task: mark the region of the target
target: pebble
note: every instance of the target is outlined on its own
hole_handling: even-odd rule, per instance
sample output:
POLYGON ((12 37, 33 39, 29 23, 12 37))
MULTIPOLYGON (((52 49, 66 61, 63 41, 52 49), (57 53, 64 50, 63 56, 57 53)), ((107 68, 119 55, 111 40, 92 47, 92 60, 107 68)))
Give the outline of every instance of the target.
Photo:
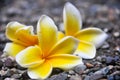
POLYGON ((54 75, 50 78, 46 79, 47 80, 66 80, 68 76, 64 71, 63 73, 57 74, 59 75, 54 75))
POLYGON ((109 66, 105 67, 95 72, 91 75, 90 76, 86 76, 84 80, 97 80, 107 75, 107 73, 114 67, 112 66, 109 66))
POLYGON ((68 72, 70 75, 74 75, 76 73, 72 70, 68 70, 70 71, 68 72))
POLYGON ((115 32, 113 33, 114 37, 119 37, 120 35, 120 33, 119 32, 115 32))
POLYGON ((72 75, 69 80, 82 80, 81 76, 77 75, 72 75))
POLYGON ((14 74, 10 77, 13 78, 18 79, 22 76, 19 74, 14 74))
POLYGON ((87 67, 85 66, 87 65, 82 64, 77 66, 74 68, 74 71, 79 74, 82 74, 87 67))
POLYGON ((6 78, 3 80, 17 80, 14 78, 6 78))
POLYGON ((92 64, 87 62, 87 63, 84 64, 88 67, 86 68, 91 68, 95 66, 92 64))
POLYGON ((99 55, 98 57, 97 55, 96 60, 101 62, 101 58, 102 59, 99 55))
POLYGON ((9 68, 15 67, 14 66, 12 59, 8 58, 7 58, 4 63, 5 66, 9 68))
POLYGON ((114 58, 111 56, 107 56, 106 59, 106 63, 109 64, 114 64, 115 62, 114 63, 114 58))
POLYGON ((15 75, 15 72, 11 70, 8 70, 5 76, 7 77, 11 77, 14 73, 15 75))
POLYGON ((109 48, 110 45, 106 42, 102 45, 101 49, 102 47, 104 49, 109 48))

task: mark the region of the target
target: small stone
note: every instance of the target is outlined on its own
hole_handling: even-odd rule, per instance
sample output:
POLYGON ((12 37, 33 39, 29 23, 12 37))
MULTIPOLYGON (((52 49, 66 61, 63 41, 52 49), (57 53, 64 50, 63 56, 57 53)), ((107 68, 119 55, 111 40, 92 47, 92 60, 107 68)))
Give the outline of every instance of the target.
POLYGON ((83 73, 86 68, 86 65, 82 64, 77 66, 74 68, 74 70, 75 72, 81 74, 83 73))
POLYGON ((119 52, 120 52, 120 47, 118 46, 114 48, 116 49, 115 50, 119 52))
POLYGON ((6 78, 3 80, 17 80, 14 78, 6 78))
POLYGON ((70 75, 74 75, 75 73, 73 70, 69 70, 69 73, 70 75))
POLYGON ((120 57, 118 55, 114 57, 114 61, 116 61, 120 60, 120 57))
POLYGON ((107 65, 115 65, 115 62, 113 57, 109 56, 108 57, 107 55, 106 60, 107 65))
POLYGON ((101 58, 102 59, 99 55, 98 57, 97 55, 96 60, 101 62, 101 58))
POLYGON ((12 76, 15 72, 11 70, 8 70, 5 76, 9 77, 12 76))
POLYGON ((18 79, 22 76, 19 74, 14 74, 10 77, 13 78, 18 79))
POLYGON ((95 67, 94 66, 94 65, 90 63, 86 63, 85 65, 89 68, 95 67))
POLYGON ((6 75, 7 71, 1 70, 0 71, 0 75, 2 76, 6 75))
POLYGON ((4 63, 5 66, 9 68, 12 68, 14 66, 13 61, 9 58, 7 58, 4 63))
POLYGON ((119 32, 115 32, 113 33, 114 37, 119 37, 120 35, 120 33, 119 32))
POLYGON ((107 80, 114 80, 114 76, 107 76, 107 80))
POLYGON ((66 80, 68 76, 67 74, 63 72, 64 73, 57 74, 59 75, 54 75, 50 78, 46 79, 47 80, 66 80))
POLYGON ((95 72, 94 74, 102 74, 106 75, 113 67, 114 66, 109 66, 105 67, 101 69, 100 70, 95 72))
POLYGON ((109 45, 106 41, 102 46, 103 49, 109 48, 109 45))
POLYGON ((98 79, 105 77, 103 76, 107 75, 107 73, 114 67, 112 66, 108 66, 106 67, 101 69, 95 72, 91 75, 90 76, 86 76, 84 80, 100 80, 98 79))
POLYGON ((82 80, 81 76, 77 75, 72 75, 69 80, 82 80))

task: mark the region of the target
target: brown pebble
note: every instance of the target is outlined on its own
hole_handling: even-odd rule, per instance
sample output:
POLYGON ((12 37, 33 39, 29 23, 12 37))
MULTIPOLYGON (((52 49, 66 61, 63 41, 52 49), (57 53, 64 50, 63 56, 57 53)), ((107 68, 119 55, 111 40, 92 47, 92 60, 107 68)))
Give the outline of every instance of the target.
POLYGON ((94 66, 94 65, 90 63, 85 63, 85 65, 89 68, 95 67, 94 66))

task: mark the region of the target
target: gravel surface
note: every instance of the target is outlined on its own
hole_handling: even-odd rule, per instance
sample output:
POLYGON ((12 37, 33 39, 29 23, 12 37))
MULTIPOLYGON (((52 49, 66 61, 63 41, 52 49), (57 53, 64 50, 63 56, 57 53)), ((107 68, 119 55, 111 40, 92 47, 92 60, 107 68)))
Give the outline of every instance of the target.
MULTIPOLYGON (((58 26, 59 30, 63 31, 62 25, 63 26, 62 16, 62 12, 65 2, 69 1, 77 7, 81 13, 83 21, 83 28, 87 27, 92 26, 100 28, 106 32, 109 36, 108 38, 104 43, 98 50, 97 48, 97 54, 95 58, 91 60, 82 60, 84 61, 84 65, 79 65, 77 66, 73 69, 68 71, 64 71, 60 69, 54 69, 51 75, 47 80, 120 80, 120 1, 118 0, 90 0, 92 1, 86 0, 1 0, 0 3, 0 55, 4 54, 3 53, 3 49, 6 43, 11 41, 6 38, 5 33, 5 28, 7 23, 11 21, 18 21, 24 24, 29 25, 33 25, 35 29, 36 28, 36 24, 39 18, 42 14, 45 14, 53 18, 57 26, 58 26)), ((27 72, 26 74, 27 69, 22 67, 17 64, 13 58, 9 56, 10 57, 0 57, 0 80, 31 80, 27 74, 27 72)))

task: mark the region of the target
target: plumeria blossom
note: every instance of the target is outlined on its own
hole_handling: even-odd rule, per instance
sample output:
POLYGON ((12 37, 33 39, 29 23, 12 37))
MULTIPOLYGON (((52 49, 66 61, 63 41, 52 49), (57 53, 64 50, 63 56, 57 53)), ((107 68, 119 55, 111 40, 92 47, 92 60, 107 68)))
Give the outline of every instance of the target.
POLYGON ((11 40, 12 42, 7 43, 3 51, 4 51, 4 54, 9 54, 11 56, 15 57, 17 53, 29 46, 30 46, 38 44, 38 40, 37 36, 33 33, 33 27, 32 26, 28 26, 21 24, 17 22, 12 22, 8 23, 8 24, 6 28, 6 34, 7 38, 11 40))
POLYGON ((38 20, 37 29, 38 43, 39 41, 38 45, 32 46, 30 46, 20 52, 16 55, 16 59, 17 63, 24 67, 28 68, 28 72, 27 72, 29 76, 33 79, 46 79, 51 73, 53 68, 57 68, 66 69, 64 70, 72 68, 79 64, 82 64, 82 61, 80 57, 71 54, 76 50, 76 49, 78 45, 79 41, 79 40, 70 36, 65 37, 59 40, 58 39, 58 33, 57 28, 52 19, 47 16, 43 15, 42 15, 39 21, 38 20))
POLYGON ((76 7, 72 5, 72 4, 68 2, 68 3, 65 4, 63 14, 63 18, 65 31, 65 35, 63 33, 59 32, 59 39, 63 38, 66 34, 66 36, 73 36, 78 39, 80 40, 80 44, 79 44, 77 49, 75 53, 76 54, 82 57, 83 58, 90 59, 95 57, 96 52, 96 48, 100 47, 107 37, 107 34, 100 29, 98 28, 91 28, 81 29, 82 27, 82 21, 81 16, 79 12, 76 7))

